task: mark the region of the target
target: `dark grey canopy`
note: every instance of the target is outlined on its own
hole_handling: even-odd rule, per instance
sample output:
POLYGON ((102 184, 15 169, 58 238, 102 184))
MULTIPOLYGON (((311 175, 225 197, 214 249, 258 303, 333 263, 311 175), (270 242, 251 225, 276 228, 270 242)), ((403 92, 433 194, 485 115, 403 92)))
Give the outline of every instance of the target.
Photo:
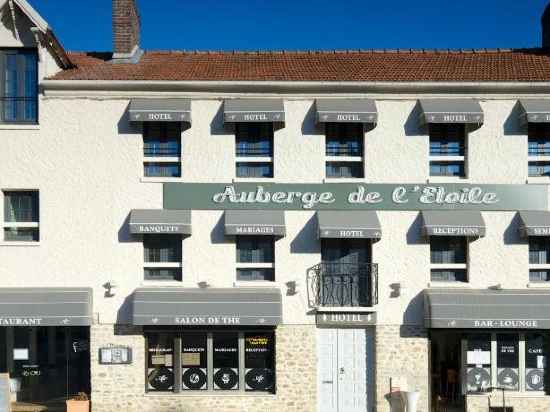
POLYGON ((486 232, 485 224, 480 211, 456 211, 452 210, 438 211, 433 211, 422 211, 423 227, 423 233, 427 236, 452 236, 475 237, 484 237, 486 232))
POLYGON ((249 122, 284 122, 285 120, 284 104, 282 99, 229 99, 224 101, 224 123, 249 122))
POLYGON ((522 99, 519 101, 521 110, 520 119, 520 124, 535 123, 550 123, 550 99, 522 99))
POLYGON ((191 211, 187 210, 148 209, 136 209, 131 212, 129 225, 131 234, 175 234, 192 235, 191 215, 191 211))
POLYGON ((138 288, 133 295, 133 325, 200 325, 223 326, 249 326, 278 325, 282 320, 282 299, 280 290, 276 288, 227 288, 223 289, 209 288, 202 289, 180 288, 138 288))
POLYGON ((488 289, 476 290, 466 289, 460 290, 454 289, 430 289, 424 291, 425 327, 430 328, 497 329, 550 329, 550 290, 492 290, 488 289))
POLYGON ((229 210, 225 212, 224 223, 226 235, 254 235, 277 236, 285 236, 286 232, 284 211, 278 210, 229 210))
POLYGON ((318 99, 316 102, 317 123, 335 122, 354 123, 377 123, 378 118, 378 114, 375 101, 371 99, 318 99))
POLYGON ((319 233, 319 238, 357 238, 380 239, 382 235, 381 226, 376 211, 319 211, 317 214, 319 233))
POLYGON ((550 211, 519 211, 520 221, 520 235, 525 237, 534 236, 550 236, 550 211))
POLYGON ((0 327, 5 326, 90 326, 92 322, 92 289, 88 288, 0 288, 0 327))
POLYGON ((130 103, 129 113, 131 122, 137 122, 154 121, 157 122, 187 122, 191 123, 191 101, 187 99, 132 99, 130 103))
POLYGON ((438 123, 447 123, 474 124, 481 125, 484 121, 484 113, 478 101, 473 99, 419 99, 421 110, 421 124, 438 123))

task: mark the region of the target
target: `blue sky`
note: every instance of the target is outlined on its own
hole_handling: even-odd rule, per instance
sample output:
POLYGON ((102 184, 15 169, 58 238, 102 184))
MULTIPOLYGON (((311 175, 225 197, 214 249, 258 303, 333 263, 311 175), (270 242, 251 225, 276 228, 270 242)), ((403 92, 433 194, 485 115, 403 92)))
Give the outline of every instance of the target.
MULTIPOLYGON (((534 47, 540 45, 540 17, 548 0, 396 0, 392 1, 354 0, 138 0, 142 17, 142 47, 146 49, 226 50, 307 49, 410 48, 465 48, 534 47)), ((70 50, 111 51, 111 0, 28 0, 50 24, 65 47, 70 50)))

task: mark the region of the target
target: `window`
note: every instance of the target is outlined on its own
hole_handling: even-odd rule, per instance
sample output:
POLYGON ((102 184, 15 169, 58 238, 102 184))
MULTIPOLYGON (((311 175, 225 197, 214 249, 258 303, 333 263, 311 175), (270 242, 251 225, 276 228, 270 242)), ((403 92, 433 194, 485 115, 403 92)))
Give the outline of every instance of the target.
POLYGON ((528 165, 528 173, 530 177, 535 177, 550 176, 550 124, 543 123, 539 124, 530 123, 528 127, 528 156, 529 160, 528 165))
POLYGON ((429 163, 430 169, 430 176, 442 176, 465 177, 466 143, 466 130, 465 125, 457 124, 429 124, 430 144, 430 159, 429 163))
POLYGON ((465 386, 468 393, 486 392, 490 390, 492 381, 491 358, 491 334, 480 334, 478 335, 471 335, 467 337, 466 350, 466 379, 465 386))
POLYGON ((39 200, 38 191, 4 191, 4 241, 33 242, 39 241, 39 200))
POLYGON ((545 343, 545 335, 538 333, 525 333, 525 375, 526 391, 543 391, 545 386, 546 374, 546 364, 548 356, 548 347, 545 343))
POLYGON ((272 123, 236 123, 236 176, 246 178, 271 178, 274 176, 273 169, 273 142, 274 132, 272 123))
POLYGON ((38 62, 36 50, 14 49, 2 49, 0 52, 0 63, 2 67, 3 78, 1 84, 2 98, 1 123, 36 123, 38 119, 38 62))
POLYGON ((236 236, 237 250, 237 281, 275 281, 275 269, 274 265, 275 261, 274 250, 274 237, 270 236, 236 236))
POLYGON ((430 238, 431 270, 431 281, 438 282, 467 282, 467 238, 463 237, 437 237, 435 236, 430 238))
POLYGON ((497 385, 508 390, 519 391, 519 336, 516 334, 497 334, 497 385))
POLYGON ((144 257, 144 276, 145 280, 175 280, 180 281, 182 278, 182 240, 180 235, 143 235, 144 257))
POLYGON ((529 237, 529 282, 546 282, 550 281, 550 237, 529 237))
POLYGON ((325 127, 326 135, 325 153, 326 159, 326 178, 364 178, 364 164, 363 160, 364 152, 363 146, 364 136, 364 129, 362 124, 356 123, 326 123, 325 127))
POLYGON ((143 125, 144 157, 144 177, 181 177, 181 124, 176 122, 145 122, 143 125))
POLYGON ((146 343, 148 350, 147 391, 174 392, 226 391, 237 392, 262 392, 275 393, 275 338, 273 330, 251 331, 222 330, 209 332, 202 331, 164 332, 160 333, 153 330, 146 330, 146 343), (174 376, 181 376, 181 387, 175 384, 179 381, 174 376), (180 361, 176 361, 176 352, 180 354, 180 361))

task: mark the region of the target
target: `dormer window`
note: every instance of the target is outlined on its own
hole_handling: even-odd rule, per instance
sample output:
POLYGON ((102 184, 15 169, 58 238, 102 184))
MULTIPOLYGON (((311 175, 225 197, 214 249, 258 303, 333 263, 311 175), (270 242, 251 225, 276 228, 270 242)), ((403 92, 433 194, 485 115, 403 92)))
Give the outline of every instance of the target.
POLYGON ((0 82, 1 98, 2 107, 0 111, 1 115, 1 123, 37 123, 38 119, 38 60, 36 50, 30 49, 0 49, 0 62, 2 70, 2 78, 0 82))

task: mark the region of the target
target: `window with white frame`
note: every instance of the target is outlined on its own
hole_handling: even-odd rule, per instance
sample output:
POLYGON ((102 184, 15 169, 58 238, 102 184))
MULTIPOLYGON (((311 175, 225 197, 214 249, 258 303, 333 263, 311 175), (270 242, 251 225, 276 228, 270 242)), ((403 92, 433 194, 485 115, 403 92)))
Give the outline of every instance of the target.
POLYGON ((325 123, 325 139, 326 178, 364 178, 364 126, 360 123, 325 123))
POLYGON ((159 331, 152 328, 146 331, 147 365, 147 392, 223 392, 240 393, 252 392, 275 393, 275 335, 273 330, 234 329, 205 331, 193 330, 173 332, 159 331))
POLYGON ((39 192, 35 190, 7 190, 3 191, 4 199, 4 241, 11 242, 39 242, 39 192))
POLYGON ((464 385, 464 393, 488 392, 494 386, 508 391, 523 392, 539 392, 544 393, 548 391, 548 384, 546 374, 549 344, 549 335, 540 331, 520 332, 504 332, 469 335, 465 336, 466 354, 466 373, 464 385))
POLYGON ((466 156, 467 150, 466 143, 467 137, 466 130, 466 126, 462 124, 429 124, 430 147, 429 162, 430 172, 430 176, 459 177, 466 177, 466 156))
POLYGON ((550 237, 529 237, 529 282, 550 282, 550 237))
POLYGON ((144 163, 144 177, 166 178, 181 177, 181 123, 177 122, 143 122, 144 163))
POLYGON ((468 247, 467 238, 463 237, 454 237, 434 236, 430 238, 431 281, 436 282, 468 282, 467 269, 467 251, 468 247))
POLYGON ((143 235, 144 259, 144 280, 177 281, 182 281, 182 239, 180 235, 143 235))
POLYGON ((546 177, 550 176, 550 124, 546 123, 535 124, 531 122, 528 126, 528 173, 529 177, 546 177))
POLYGON ((236 241, 237 257, 236 255, 237 264, 236 275, 237 281, 275 281, 275 255, 274 251, 275 239, 273 236, 237 236, 236 241))
POLYGON ((273 123, 235 123, 236 152, 236 177, 241 178, 270 178, 274 177, 273 159, 273 144, 274 132, 273 123))

